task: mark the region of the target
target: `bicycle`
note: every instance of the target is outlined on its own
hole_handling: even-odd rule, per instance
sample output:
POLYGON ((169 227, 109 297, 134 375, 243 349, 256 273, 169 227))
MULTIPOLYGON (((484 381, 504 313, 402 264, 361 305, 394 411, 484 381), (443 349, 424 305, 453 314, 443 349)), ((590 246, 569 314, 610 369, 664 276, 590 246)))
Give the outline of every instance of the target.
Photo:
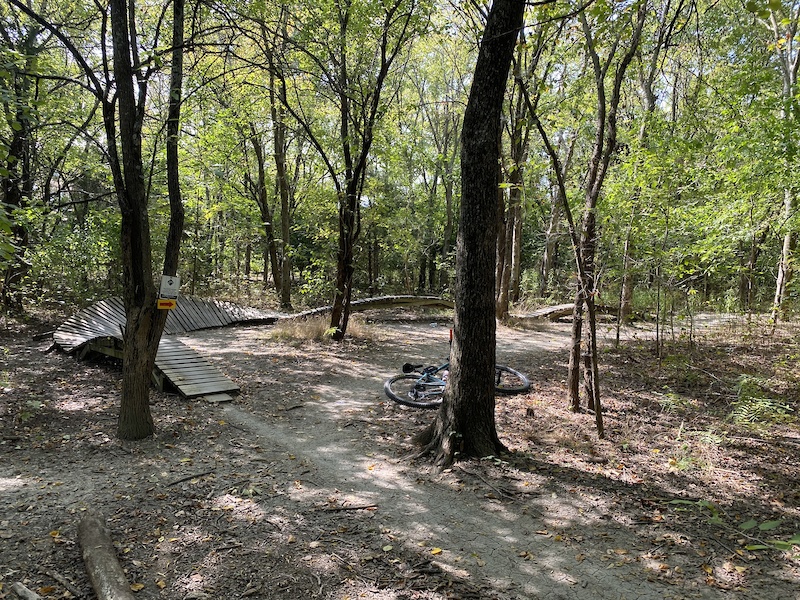
MULTIPOLYGON (((394 376, 386 381, 384 385, 384 390, 388 397, 401 404, 416 408, 430 409, 438 407, 441 403, 449 372, 449 361, 439 366, 432 366, 414 365, 406 362, 402 367, 403 374, 394 376)), ((495 391, 505 395, 524 393, 530 389, 530 382, 525 375, 507 366, 495 365, 495 391)))

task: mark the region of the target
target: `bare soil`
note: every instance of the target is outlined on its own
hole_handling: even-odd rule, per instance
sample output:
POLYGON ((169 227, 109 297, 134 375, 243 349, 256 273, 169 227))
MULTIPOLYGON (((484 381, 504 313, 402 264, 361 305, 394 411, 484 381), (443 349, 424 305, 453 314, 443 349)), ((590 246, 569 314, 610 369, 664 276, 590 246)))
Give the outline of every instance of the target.
POLYGON ((527 373, 534 384, 529 394, 498 399, 497 422, 509 454, 464 462, 440 473, 415 455, 412 438, 435 414, 396 405, 383 395, 382 382, 410 360, 433 364, 447 355, 449 321, 434 312, 368 314, 353 339, 337 344, 280 337, 272 327, 238 327, 192 333, 179 338, 208 357, 242 387, 234 403, 215 405, 153 391, 151 408, 159 430, 154 438, 134 443, 114 439, 120 384, 120 365, 105 359, 79 361, 49 348, 51 341, 32 339, 53 324, 6 322, 0 346, 0 598, 14 598, 10 584, 19 581, 44 598, 94 597, 77 544, 77 524, 86 512, 102 515, 112 532, 120 562, 138 598, 172 600, 253 598, 278 599, 530 599, 800 598, 800 547, 786 542, 800 532, 800 427, 789 409, 777 423, 762 424, 779 415, 772 398, 797 411, 800 394, 800 339, 796 325, 769 335, 760 325, 736 320, 691 331, 672 331, 659 359, 650 329, 627 329, 619 349, 605 341, 601 361, 606 439, 597 439, 592 413, 572 414, 566 407, 567 323, 498 328, 498 361, 527 373), (737 381, 759 381, 765 401, 745 408, 737 381))

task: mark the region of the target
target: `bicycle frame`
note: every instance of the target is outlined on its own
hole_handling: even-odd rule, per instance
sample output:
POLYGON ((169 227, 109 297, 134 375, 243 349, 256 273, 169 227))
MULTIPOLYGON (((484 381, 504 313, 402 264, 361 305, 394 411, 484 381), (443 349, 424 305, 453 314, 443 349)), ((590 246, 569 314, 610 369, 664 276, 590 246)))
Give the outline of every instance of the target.
POLYGON ((430 393, 441 394, 441 387, 445 385, 447 379, 446 374, 442 377, 437 376, 438 373, 446 372, 449 368, 449 361, 439 366, 430 366, 420 369, 423 365, 413 365, 406 363, 403 367, 403 373, 414 373, 420 375, 415 384, 415 390, 423 397, 430 393), (427 393, 426 388, 436 388, 435 390, 427 393))

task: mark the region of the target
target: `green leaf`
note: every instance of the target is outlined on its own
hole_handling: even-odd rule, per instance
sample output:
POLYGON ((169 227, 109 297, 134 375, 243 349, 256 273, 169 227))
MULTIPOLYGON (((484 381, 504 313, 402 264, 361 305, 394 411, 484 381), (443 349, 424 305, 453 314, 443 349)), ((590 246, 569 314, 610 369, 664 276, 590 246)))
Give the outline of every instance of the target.
POLYGON ((767 545, 759 544, 751 544, 753 545, 749 545, 745 546, 745 549, 752 551, 763 550, 767 550, 771 549, 771 547, 767 545))
POLYGON ((769 544, 775 548, 779 550, 791 550, 793 545, 788 542, 780 540, 769 540, 769 544))
POLYGON ((796 545, 800 545, 800 534, 795 534, 787 541, 792 544, 796 545))
POLYGON ((781 525, 782 520, 772 520, 774 521, 769 521, 759 524, 758 527, 760 531, 770 531, 775 529, 781 525))
POLYGON ((758 526, 758 522, 752 519, 749 520, 744 522, 739 525, 739 529, 746 531, 754 528, 758 526))

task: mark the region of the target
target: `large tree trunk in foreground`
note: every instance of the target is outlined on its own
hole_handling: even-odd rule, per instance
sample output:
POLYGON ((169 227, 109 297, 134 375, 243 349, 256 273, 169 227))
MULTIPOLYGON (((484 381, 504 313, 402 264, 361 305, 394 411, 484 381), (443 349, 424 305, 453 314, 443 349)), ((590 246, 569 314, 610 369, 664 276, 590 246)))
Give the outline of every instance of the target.
POLYGON ((499 144, 501 133, 500 117, 514 44, 523 22, 525 0, 495 0, 488 17, 464 120, 461 155, 463 191, 456 251, 456 308, 449 380, 443 403, 433 424, 418 436, 417 441, 423 444, 423 453, 431 453, 436 463, 443 466, 451 464, 457 455, 479 457, 497 454, 505 450, 497 435, 494 415, 495 317, 494 307, 496 232, 499 144))
MULTIPOLYGON (((144 114, 137 102, 146 103, 146 82, 136 78, 130 48, 136 48, 137 41, 130 38, 128 3, 124 0, 111 0, 111 18, 118 107, 118 115, 114 114, 113 104, 105 103, 104 120, 109 141, 109 154, 122 217, 121 236, 126 327, 123 337, 123 385, 117 435, 122 439, 137 440, 153 435, 154 426, 149 407, 150 380, 160 339, 166 320, 166 312, 156 309, 156 290, 153 276, 148 204, 142 157, 141 125, 144 114), (117 154, 115 117, 118 117, 121 155, 117 154), (134 90, 134 81, 138 81, 138 90, 134 90)), ((177 180, 177 144, 182 64, 183 0, 174 2, 174 31, 173 70, 171 76, 171 98, 167 127, 168 132, 167 155, 171 219, 165 251, 164 271, 175 275, 183 226, 183 212, 177 180)))

